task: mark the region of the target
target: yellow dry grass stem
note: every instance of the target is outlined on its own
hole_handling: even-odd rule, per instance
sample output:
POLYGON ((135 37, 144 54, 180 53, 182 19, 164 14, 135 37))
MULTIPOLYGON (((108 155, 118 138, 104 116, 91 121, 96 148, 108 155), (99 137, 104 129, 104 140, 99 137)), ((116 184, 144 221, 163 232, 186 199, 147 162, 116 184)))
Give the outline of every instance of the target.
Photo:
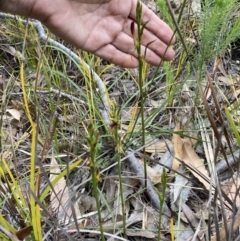
POLYGON ((3 165, 3 169, 2 167, 0 168, 1 172, 1 176, 4 177, 5 175, 5 173, 7 173, 10 179, 10 181, 6 180, 11 188, 12 189, 12 193, 11 194, 13 195, 14 199, 17 203, 17 205, 20 211, 22 217, 27 217, 27 214, 24 212, 26 211, 28 206, 24 198, 22 193, 21 188, 18 184, 18 183, 10 169, 8 164, 6 162, 4 158, 2 157, 1 161, 3 165))
MULTIPOLYGON (((32 117, 29 109, 26 91, 25 87, 24 66, 23 62, 22 64, 21 62, 20 75, 21 83, 23 92, 24 104, 27 116, 32 128, 32 133, 31 154, 31 161, 30 182, 30 188, 33 194, 34 193, 37 197, 39 192, 38 188, 39 186, 40 185, 36 185, 35 178, 35 171, 36 165, 35 161, 36 153, 36 149, 37 141, 36 143, 37 135, 37 125, 32 119, 32 117)), ((41 217, 41 213, 39 204, 36 202, 35 198, 32 194, 30 198, 31 214, 31 223, 33 227, 33 231, 35 239, 40 241, 42 238, 41 217)), ((40 176, 40 173, 38 173, 38 176, 40 176)))
POLYGON ((3 217, 1 213, 0 214, 0 222, 3 227, 7 230, 14 233, 16 232, 16 229, 3 217))
POLYGON ((235 123, 234 124, 234 120, 231 113, 230 113, 229 109, 225 106, 224 109, 229 123, 231 127, 236 139, 239 146, 240 146, 240 138, 239 131, 235 123))
POLYGON ((131 114, 131 118, 129 124, 127 128, 127 135, 125 135, 125 139, 128 138, 128 134, 133 132, 136 125, 136 120, 137 122, 136 118, 138 114, 139 111, 138 102, 136 102, 135 106, 134 106, 131 114))
POLYGON ((32 127, 33 127, 34 123, 33 125, 33 122, 30 112, 29 108, 28 103, 26 92, 25 85, 24 67, 24 65, 25 64, 21 63, 20 72, 21 85, 23 94, 24 104, 26 111, 27 116, 32 127))

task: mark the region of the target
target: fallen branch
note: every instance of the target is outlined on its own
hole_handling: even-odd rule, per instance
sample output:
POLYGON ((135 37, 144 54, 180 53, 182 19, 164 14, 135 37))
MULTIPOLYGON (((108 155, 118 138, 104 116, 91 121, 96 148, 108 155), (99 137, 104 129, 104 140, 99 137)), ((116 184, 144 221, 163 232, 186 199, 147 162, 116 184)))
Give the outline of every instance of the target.
MULTIPOLYGON (((133 152, 129 151, 127 151, 126 154, 128 157, 128 158, 130 165, 134 171, 135 171, 138 176, 142 186, 144 187, 145 185, 144 175, 144 171, 141 165, 135 156, 133 152)), ((150 180, 148 178, 147 180, 147 186, 146 191, 152 203, 155 208, 160 209, 160 203, 159 196, 154 188, 154 186, 150 180)), ((169 217, 171 216, 171 213, 168 207, 164 201, 163 206, 163 214, 164 214, 169 217)))
MULTIPOLYGON (((36 93, 42 94, 46 94, 53 93, 57 95, 59 95, 60 98, 63 97, 67 98, 71 100, 82 104, 86 104, 86 102, 70 94, 68 94, 62 91, 63 90, 58 90, 51 88, 48 90, 36 90, 36 93)), ((16 96, 23 95, 23 93, 21 92, 14 93, 16 92, 12 93, 9 94, 12 96, 16 96)))
MULTIPOLYGON (((81 233, 85 233, 96 234, 100 234, 101 232, 97 230, 91 230, 83 229, 79 229, 80 234, 81 233)), ((112 237, 117 240, 128 241, 127 239, 123 238, 113 234, 105 232, 103 232, 104 235, 107 236, 112 237)), ((78 232, 78 230, 76 229, 71 229, 67 231, 69 232, 67 233, 74 233, 78 232)), ((59 228, 58 230, 60 230, 59 228)))
POLYGON ((227 160, 223 159, 216 163, 216 167, 215 168, 218 174, 222 173, 228 169, 228 168, 239 164, 240 157, 240 153, 239 152, 233 155, 229 156, 227 160))

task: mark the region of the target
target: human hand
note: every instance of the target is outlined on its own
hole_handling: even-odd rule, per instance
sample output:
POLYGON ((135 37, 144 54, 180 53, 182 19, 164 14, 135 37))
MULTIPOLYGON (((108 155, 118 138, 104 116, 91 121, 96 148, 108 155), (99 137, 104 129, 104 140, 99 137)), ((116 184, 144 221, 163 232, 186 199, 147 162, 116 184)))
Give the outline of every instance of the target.
MULTIPOLYGON (((134 44, 134 40, 131 31, 131 25, 134 21, 134 29, 137 29, 136 20, 136 12, 137 0, 50 0, 18 0, 19 7, 21 5, 21 10, 16 9, 14 13, 23 15, 32 18, 38 19, 56 35, 79 48, 90 52, 112 63, 131 68, 138 66, 138 55, 134 44), (100 4, 99 1, 104 2, 100 4)), ((152 42, 147 48, 145 58, 147 62, 153 65, 158 65, 163 57, 164 60, 172 60, 174 57, 174 52, 171 47, 166 50, 173 33, 169 26, 157 17, 147 6, 143 4, 142 11, 142 23, 147 23, 142 36, 142 53, 144 54, 147 45, 152 42)), ((16 2, 15 0, 9 0, 11 1, 16 2)))

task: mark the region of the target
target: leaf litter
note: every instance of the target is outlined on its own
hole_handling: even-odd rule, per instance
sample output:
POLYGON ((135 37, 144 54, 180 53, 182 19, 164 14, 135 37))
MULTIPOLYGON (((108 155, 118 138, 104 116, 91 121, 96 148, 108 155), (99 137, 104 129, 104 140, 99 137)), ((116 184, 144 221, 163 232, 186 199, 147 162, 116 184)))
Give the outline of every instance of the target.
MULTIPOLYGON (((178 83, 181 91, 174 101, 172 108, 163 103, 166 95, 164 78, 159 74, 145 104, 146 118, 156 115, 148 123, 148 131, 147 142, 144 152, 138 134, 141 128, 139 121, 135 123, 138 113, 138 99, 136 82, 138 74, 136 69, 126 73, 118 67, 114 66, 101 74, 109 90, 109 96, 122 106, 119 134, 124 142, 132 131, 136 136, 130 148, 134 149, 122 156, 122 167, 121 167, 124 203, 124 211, 122 207, 118 171, 115 166, 108 168, 116 162, 114 154, 115 148, 109 140, 103 140, 103 145, 97 165, 101 174, 99 178, 99 197, 104 231, 119 237, 123 237, 123 211, 126 218, 126 234, 129 240, 157 240, 157 233, 161 228, 161 240, 197 240, 207 236, 209 240, 215 240, 214 229, 209 231, 213 238, 208 236, 207 227, 213 218, 211 215, 216 212, 211 202, 215 202, 219 210, 225 209, 227 223, 230 230, 231 220, 235 219, 234 232, 239 224, 239 218, 233 209, 229 208, 227 197, 239 208, 239 177, 236 162, 239 152, 233 135, 231 139, 236 156, 231 159, 231 152, 226 145, 229 163, 217 151, 217 142, 214 138, 208 118, 202 115, 204 125, 199 125, 200 121, 193 118, 197 116, 193 108, 204 109, 201 105, 197 106, 193 103, 194 89, 193 80, 186 80, 187 84, 178 83), (163 214, 159 225, 159 194, 162 190, 162 176, 165 168, 167 172, 167 187, 163 203, 163 214), (218 201, 214 200, 212 195, 216 190, 218 184, 222 189, 225 207, 218 201), (147 158, 147 191, 145 187, 143 158, 147 158), (136 99, 128 105, 124 103, 135 94, 136 99), (216 170, 210 169, 210 163, 217 163, 216 170), (171 218, 174 218, 173 231, 170 232, 171 218), (107 161, 106 170, 101 165, 107 161), (221 170, 216 179, 216 171, 221 170), (119 83, 114 83, 119 76, 119 83), (170 129, 170 132, 163 132, 170 129)), ((78 234, 83 240, 98 239, 99 233, 91 233, 91 231, 99 231, 96 202, 92 192, 90 178, 90 169, 87 161, 88 155, 88 149, 85 137, 88 126, 88 115, 82 116, 81 113, 87 113, 84 96, 76 100, 67 93, 73 93, 73 97, 78 95, 73 87, 67 86, 61 86, 65 92, 59 97, 56 91, 41 91, 47 84, 45 79, 41 78, 37 95, 40 105, 44 107, 40 114, 43 122, 39 131, 37 150, 37 155, 40 160, 40 153, 45 152, 44 145, 51 121, 56 117, 58 134, 56 137, 59 150, 57 155, 49 155, 52 146, 48 147, 46 158, 36 165, 37 169, 41 166, 47 170, 42 179, 41 192, 47 184, 47 177, 51 182, 65 168, 67 163, 81 156, 86 160, 85 164, 76 169, 69 177, 64 176, 54 185, 45 203, 52 216, 57 218, 63 229, 57 225, 48 226, 50 217, 45 218, 45 236, 49 227, 56 233, 57 240, 66 240, 67 234, 78 234), (56 116, 48 112, 49 102, 57 106, 56 116), (80 236, 76 228, 90 230, 86 235, 80 230, 80 236), (83 97, 84 101, 79 101, 83 97)), ((15 175, 22 180, 21 186, 22 192, 27 201, 29 194, 28 183, 24 182, 29 171, 29 165, 31 134, 21 95, 21 89, 19 84, 16 80, 11 88, 6 87, 3 99, 9 95, 12 102, 7 102, 4 110, 1 114, 2 127, 1 136, 4 141, 2 155, 15 175)), ((233 103, 232 108, 238 107, 238 100, 239 88, 238 84, 239 74, 231 75, 231 68, 227 69, 226 59, 216 58, 213 69, 218 71, 214 84, 219 90, 217 97, 220 103, 228 104, 223 101, 223 94, 233 103)), ((212 89, 206 88, 206 98, 212 111, 219 129, 221 128, 214 105, 212 89)), ((69 74, 71 80, 84 88, 83 79, 69 62, 69 74)), ((5 176, 9 174, 1 166, 1 174, 3 178, 1 196, 5 198, 6 203, 10 203, 3 192, 7 187, 5 176)), ((200 1, 192 1, 192 7, 184 9, 185 16, 191 8, 191 14, 198 14, 200 1)), ((12 66, 16 65, 18 49, 14 49, 8 57, 12 62, 12 66)), ((177 17, 182 1, 171 1, 177 17)), ((17 217, 13 224, 21 230, 24 226, 17 217)), ((150 8, 155 10, 155 2, 146 0, 145 2, 150 8)), ((220 226, 220 237, 224 240, 226 236, 225 229, 220 226)), ((2 208, 4 216, 9 217, 8 208, 5 204, 2 208)), ((219 225, 223 223, 223 216, 219 213, 216 217, 219 225)), ((29 73, 29 82, 35 80, 37 73, 29 73)), ((29 101, 33 111, 35 107, 32 97, 29 101)), ((227 143, 227 138, 222 135, 222 142, 227 143)), ((238 113, 234 122, 239 123, 238 113)), ((1 79, 1 86, 7 84, 1 79)), ((116 240, 110 235, 108 240, 116 240)), ((196 40, 191 35, 189 40, 196 40)), ((9 51, 4 50, 6 55, 9 51)))

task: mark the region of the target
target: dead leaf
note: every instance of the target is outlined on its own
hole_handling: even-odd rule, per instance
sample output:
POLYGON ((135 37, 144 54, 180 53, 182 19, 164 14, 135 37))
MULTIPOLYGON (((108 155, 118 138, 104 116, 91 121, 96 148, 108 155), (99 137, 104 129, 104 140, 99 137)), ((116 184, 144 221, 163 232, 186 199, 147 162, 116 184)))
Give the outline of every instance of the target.
MULTIPOLYGON (((191 231, 191 227, 189 227, 189 230, 186 230, 181 233, 177 238, 178 241, 184 241, 188 240, 187 241, 191 240, 191 238, 193 235, 194 234, 192 230, 191 231)), ((186 229, 186 227, 183 228, 186 229)))
POLYGON ((123 214, 122 212, 124 211, 126 215, 128 211, 129 199, 128 201, 127 197, 134 193, 133 187, 132 189, 129 185, 123 185, 123 192, 122 194, 125 201, 124 206, 125 204, 125 210, 122 210, 122 205, 120 191, 120 186, 118 182, 116 193, 115 192, 116 198, 114 202, 114 216, 116 217, 121 216, 122 219, 123 214))
POLYGON ((215 60, 215 65, 217 65, 217 67, 221 73, 225 76, 227 76, 226 71, 225 71, 223 63, 222 58, 219 58, 215 60))
POLYGON ((84 210, 84 212, 89 211, 96 211, 97 209, 96 202, 95 198, 87 195, 82 195, 84 196, 81 196, 80 200, 79 200, 84 210))
POLYGON ((234 87, 233 91, 233 95, 235 99, 238 99, 238 97, 240 93, 240 89, 236 90, 235 89, 234 87))
POLYGON ((134 117, 138 114, 139 110, 139 107, 137 106, 133 106, 135 107, 129 107, 122 110, 121 116, 121 120, 124 121, 128 121, 133 119, 131 118, 136 118, 134 117))
MULTIPOLYGON (((53 210, 53 211, 57 212, 58 219, 60 220, 64 220, 66 216, 69 218, 72 216, 72 210, 70 204, 69 206, 70 200, 69 202, 70 195, 69 190, 66 184, 66 180, 62 177, 56 184, 51 192, 50 196, 51 206, 53 210)), ((50 171, 51 172, 49 180, 52 182, 61 172, 59 165, 54 157, 53 156, 51 160, 50 171)), ((77 205, 75 205, 74 210, 75 210, 75 214, 77 217, 81 216, 80 210, 79 209, 77 205)))
MULTIPOLYGON (((188 199, 189 195, 190 195, 191 189, 192 184, 188 181, 189 180, 181 175, 176 174, 174 185, 170 188, 170 194, 171 206, 172 210, 177 212, 179 209, 179 203, 184 204, 185 204, 188 199)), ((179 171, 182 173, 182 170, 179 171)), ((185 175, 187 178, 186 174, 182 174, 185 175)), ((181 168, 182 166, 179 168, 181 168)))
POLYGON ((199 157, 196 153, 192 146, 192 145, 187 142, 184 142, 183 145, 183 162, 187 164, 197 171, 198 172, 192 171, 192 174, 205 186, 207 190, 210 190, 210 184, 202 177, 197 173, 200 173, 208 179, 209 179, 209 175, 204 164, 204 160, 199 157))
POLYGON ((230 86, 234 84, 235 84, 235 81, 233 79, 232 80, 230 76, 220 76, 219 75, 218 80, 222 82, 227 86, 230 86))
MULTIPOLYGON (((178 169, 180 164, 179 160, 183 160, 183 150, 182 139, 180 135, 175 133, 173 133, 172 140, 172 142, 174 150, 174 158, 172 166, 173 171, 178 169)), ((175 127, 174 132, 176 132, 180 131, 180 123, 177 123, 175 127)))
POLYGON ((136 237, 134 236, 142 237, 150 239, 154 239, 156 235, 154 235, 156 234, 150 231, 144 230, 140 230, 142 231, 126 231, 127 236, 131 236, 136 237))
POLYGON ((25 227, 19 230, 15 233, 16 237, 20 240, 23 240, 30 235, 33 230, 33 227, 32 226, 28 226, 26 227, 25 227))
POLYGON ((174 158, 173 150, 173 146, 171 142, 169 145, 168 143, 168 147, 166 151, 161 157, 159 161, 159 164, 154 165, 153 168, 155 171, 162 174, 163 170, 163 168, 168 167, 166 168, 170 168, 172 167, 172 163, 174 158), (162 164, 164 165, 161 165, 162 164))
POLYGON ((219 234, 220 239, 217 238, 219 237, 215 234, 211 239, 211 241, 215 241, 219 240, 223 241, 230 240, 227 237, 226 230, 229 230, 231 227, 231 229, 233 233, 239 228, 240 224, 240 215, 236 217, 233 224, 231 219, 230 222, 229 221, 227 227, 225 227, 223 226, 220 231, 219 234), (233 225, 233 226, 232 228, 232 223, 233 225))
POLYGON ((152 141, 151 140, 151 144, 146 146, 145 148, 145 152, 148 153, 160 153, 158 152, 165 153, 167 150, 167 145, 170 144, 170 141, 166 140, 168 141, 156 139, 152 141))
MULTIPOLYGON (((155 184, 160 183, 161 181, 161 173, 157 171, 155 171, 152 167, 148 166, 147 167, 147 175, 150 180, 155 184)), ((139 160, 140 163, 144 170, 144 162, 141 160, 139 160)))
POLYGON ((187 138, 184 138, 182 139, 183 143, 188 143, 192 146, 194 146, 197 142, 197 137, 193 138, 189 138, 191 137, 187 138))
POLYGON ((239 190, 240 178, 238 174, 236 172, 231 179, 230 177, 230 180, 226 180, 223 185, 222 183, 221 185, 221 189, 226 193, 230 200, 231 200, 235 203, 237 208, 239 208, 240 206, 240 197, 239 190))
MULTIPOLYGON (((20 240, 23 240, 29 236, 33 230, 33 227, 31 226, 27 226, 19 230, 15 233, 16 237, 20 240)), ((44 222, 42 220, 41 225, 42 227, 44 223, 44 222)))
POLYGON ((182 210, 185 216, 185 218, 186 216, 188 221, 189 219, 189 223, 190 222, 192 226, 196 228, 198 226, 199 222, 198 218, 196 216, 192 211, 191 208, 187 207, 189 206, 185 204, 182 205, 182 210))
POLYGON ((108 180, 107 178, 105 182, 106 194, 106 199, 108 202, 108 203, 112 202, 112 199, 113 201, 115 197, 115 193, 117 186, 117 185, 113 178, 108 178, 108 180))
POLYGON ((20 121, 21 114, 18 110, 14 109, 6 109, 6 112, 10 114, 13 118, 19 121, 20 121))

